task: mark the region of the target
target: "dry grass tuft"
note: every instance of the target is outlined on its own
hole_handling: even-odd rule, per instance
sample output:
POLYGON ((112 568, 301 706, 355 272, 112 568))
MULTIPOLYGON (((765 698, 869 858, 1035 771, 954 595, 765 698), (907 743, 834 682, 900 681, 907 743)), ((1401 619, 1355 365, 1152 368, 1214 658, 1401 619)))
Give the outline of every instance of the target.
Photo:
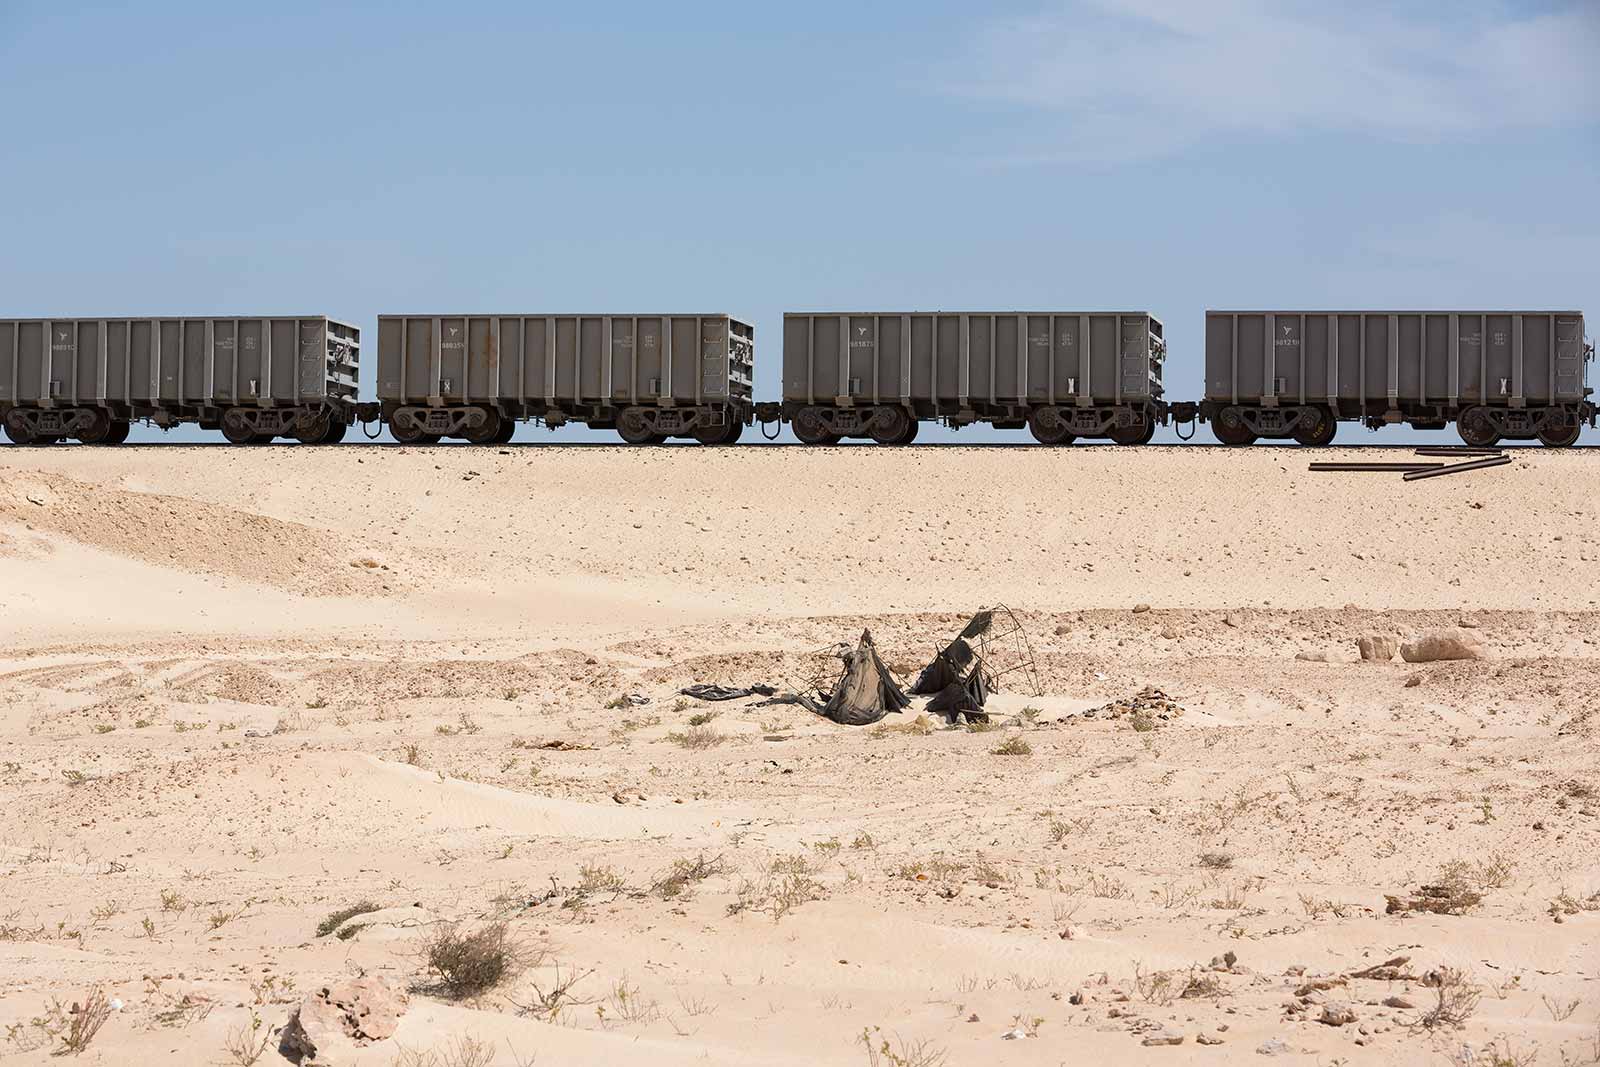
POLYGON ((333 911, 322 920, 316 928, 316 937, 324 937, 333 933, 353 917, 381 910, 382 906, 369 900, 364 900, 355 904, 333 911))
POLYGON ((992 754, 1002 756, 1031 756, 1033 752, 1031 745, 1021 736, 1013 736, 992 750, 992 754))

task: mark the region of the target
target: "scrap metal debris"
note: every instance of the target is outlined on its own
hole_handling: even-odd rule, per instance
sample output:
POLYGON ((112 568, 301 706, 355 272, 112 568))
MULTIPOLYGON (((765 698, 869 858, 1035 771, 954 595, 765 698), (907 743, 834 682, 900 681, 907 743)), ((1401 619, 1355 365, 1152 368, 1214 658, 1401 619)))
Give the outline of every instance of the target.
POLYGON ((1434 457, 1461 460, 1466 462, 1444 463, 1425 460, 1401 461, 1362 461, 1310 462, 1307 469, 1313 472, 1400 472, 1404 480, 1409 481, 1472 471, 1508 464, 1512 459, 1498 449, 1433 447, 1416 449, 1415 454, 1420 457, 1434 457))
POLYGON ((727 701, 755 695, 771 697, 777 692, 774 686, 759 684, 748 687, 729 687, 712 684, 697 684, 680 689, 680 694, 704 701, 713 702, 727 701))
POLYGON ((1512 457, 1505 455, 1470 460, 1432 469, 1410 471, 1401 476, 1407 481, 1484 469, 1508 464, 1512 462, 1512 457))

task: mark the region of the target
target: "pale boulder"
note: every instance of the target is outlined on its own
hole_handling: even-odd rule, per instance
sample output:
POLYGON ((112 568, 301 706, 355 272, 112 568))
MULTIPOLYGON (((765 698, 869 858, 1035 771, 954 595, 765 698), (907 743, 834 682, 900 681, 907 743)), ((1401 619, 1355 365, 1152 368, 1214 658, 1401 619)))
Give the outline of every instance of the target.
POLYGON ((1401 644, 1400 653, 1406 662, 1416 663, 1449 660, 1474 660, 1487 658, 1487 650, 1477 634, 1462 629, 1446 629, 1423 634, 1401 644))
POLYGON ((403 990, 393 988, 376 976, 342 980, 319 988, 308 995, 291 1014, 280 1043, 280 1051, 307 1067, 333 1067, 347 1060, 355 1049, 393 1036, 410 1000, 403 990))
POLYGON ((1400 648, 1400 642, 1395 636, 1387 634, 1367 634, 1358 638, 1357 644, 1361 659, 1365 661, 1386 662, 1393 660, 1400 648))

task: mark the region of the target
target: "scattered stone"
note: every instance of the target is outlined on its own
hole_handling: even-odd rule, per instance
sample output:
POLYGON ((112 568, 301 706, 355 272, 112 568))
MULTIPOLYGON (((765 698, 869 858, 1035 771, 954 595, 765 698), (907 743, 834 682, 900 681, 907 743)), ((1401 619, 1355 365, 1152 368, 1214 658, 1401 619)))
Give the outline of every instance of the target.
POLYGON ((1242 627, 1244 622, 1243 616, 1237 612, 1229 612, 1224 615, 1223 621, 1226 626, 1234 628, 1242 627))
POLYGON ((1421 686, 1423 682, 1422 675, 1414 674, 1407 678, 1404 684, 1406 688, 1412 688, 1421 686))
POLYGON ((1141 1041, 1142 1046, 1177 1046, 1183 1044, 1186 1036, 1164 1028, 1144 1037, 1141 1041))
POLYGON ((1357 1020, 1355 1010, 1346 1002, 1330 1002, 1324 1005, 1319 1021, 1324 1025, 1340 1027, 1353 1023, 1357 1020))
POLYGON ((392 988, 380 978, 370 976, 343 980, 313 991, 292 1011, 285 1027, 280 1046, 285 1055, 296 1059, 305 1067, 342 1062, 354 1049, 391 1037, 410 1001, 405 991, 392 988))
POLYGON ((1056 636, 1063 636, 1070 633, 1070 628, 1064 624, 1058 624, 1055 628, 1054 632, 1056 636))
POLYGON ((1386 634, 1369 634, 1358 637, 1357 644, 1362 661, 1385 662, 1391 661, 1399 651, 1400 642, 1395 636, 1386 634))
POLYGON ((1025 1030, 1018 1028, 1006 1032, 1001 1035, 1003 1040, 1017 1040, 1026 1038, 1028 1036, 1025 1030))
POLYGON ((1475 660, 1487 658, 1487 652, 1480 638, 1475 634, 1459 629, 1428 632, 1403 643, 1399 651, 1405 661, 1414 663, 1450 660, 1475 660))
POLYGON ((1290 1046, 1281 1038, 1270 1038, 1258 1045, 1256 1052, 1261 1055, 1274 1056, 1290 1052, 1290 1046))
POLYGON ((1171 640, 1175 640, 1183 636, 1183 630, 1175 624, 1168 623, 1163 626, 1161 631, 1161 635, 1164 639, 1171 640))
POLYGON ((1151 610, 1151 606, 1147 603, 1139 603, 1134 606, 1132 610, 1134 614, 1138 614, 1147 613, 1151 610))
POLYGON ((1462 883, 1443 884, 1419 886, 1417 892, 1408 898, 1386 894, 1386 914, 1403 914, 1409 912, 1423 912, 1445 915, 1460 915, 1481 902, 1483 896, 1462 883))
POLYGON ((1069 1003, 1073 1005, 1082 1005, 1085 1001, 1085 994, 1081 991, 1076 991, 1069 996, 1069 1003))
POLYGON ((1212 1046, 1219 1045, 1225 1042, 1223 1038, 1208 1034, 1202 1032, 1196 1036, 1196 1043, 1201 1045, 1212 1046))
POLYGON ((1412 1009, 1416 1006, 1404 996, 1393 995, 1386 998, 1382 1002, 1383 1006, 1395 1009, 1412 1009))
POLYGON ((1415 976, 1408 973, 1405 966, 1411 961, 1409 956, 1397 956, 1378 964, 1351 973, 1346 977, 1352 979, 1383 981, 1390 982, 1415 980, 1415 976))
POLYGON ((1153 686, 1146 686, 1133 696, 1117 700, 1096 708, 1089 709, 1081 713, 1083 718, 1096 718, 1102 716, 1115 720, 1127 715, 1133 717, 1135 729, 1149 729, 1183 715, 1185 709, 1169 699, 1164 692, 1153 686))

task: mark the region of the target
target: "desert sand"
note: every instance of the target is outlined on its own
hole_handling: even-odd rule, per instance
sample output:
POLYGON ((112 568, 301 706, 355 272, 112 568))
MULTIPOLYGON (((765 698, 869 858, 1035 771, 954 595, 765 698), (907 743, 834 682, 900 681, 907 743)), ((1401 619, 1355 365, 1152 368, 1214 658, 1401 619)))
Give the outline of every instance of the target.
MULTIPOLYGON (((276 1028, 316 989, 365 974, 410 997, 393 1035, 331 1055, 336 1064, 1222 1064, 1597 1064, 1600 1050, 1600 454, 1517 449, 1509 467, 1408 484, 1396 474, 1310 474, 1300 449, 498 447, 343 447, 0 448, 0 1062, 49 1063, 94 990, 112 1005, 78 1063, 283 1063, 276 1028), (867 629, 904 681, 980 607, 1014 608, 1038 669, 1003 676, 988 731, 946 727, 915 704, 872 727, 842 727, 797 707, 681 698, 692 683, 789 687, 838 668, 822 651, 867 629), (515 948, 498 982, 463 994, 428 967, 427 945, 501 925, 515 948), (1483 647, 1484 660, 1361 662, 1356 641, 1448 629, 1483 647), (1166 717, 1107 712, 1150 686, 1165 694, 1166 717)), ((1331 449, 1316 458, 1408 459, 1409 452, 1331 449)))

